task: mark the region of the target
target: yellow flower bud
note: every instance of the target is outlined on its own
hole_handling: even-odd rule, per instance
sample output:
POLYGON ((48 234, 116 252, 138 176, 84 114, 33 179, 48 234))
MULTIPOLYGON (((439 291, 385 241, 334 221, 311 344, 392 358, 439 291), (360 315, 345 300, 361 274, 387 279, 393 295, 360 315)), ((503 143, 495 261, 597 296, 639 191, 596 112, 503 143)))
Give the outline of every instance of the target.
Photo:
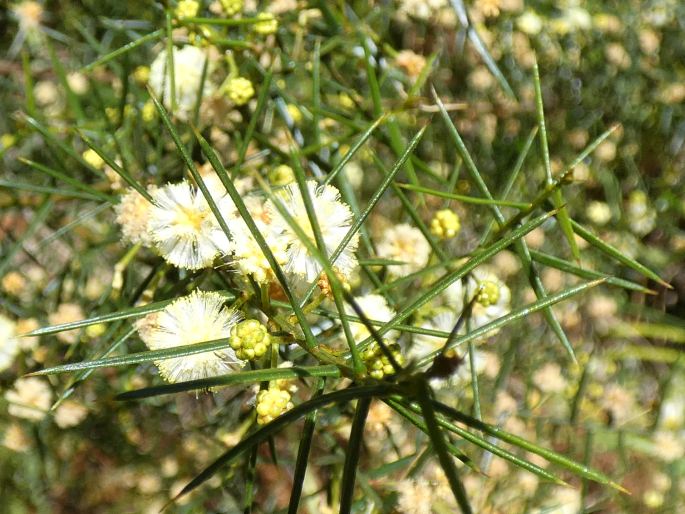
POLYGON ((236 353, 237 357, 242 360, 253 360, 262 357, 268 349, 271 342, 271 338, 265 326, 257 320, 253 319, 249 319, 239 323, 232 328, 230 333, 229 344, 236 353))

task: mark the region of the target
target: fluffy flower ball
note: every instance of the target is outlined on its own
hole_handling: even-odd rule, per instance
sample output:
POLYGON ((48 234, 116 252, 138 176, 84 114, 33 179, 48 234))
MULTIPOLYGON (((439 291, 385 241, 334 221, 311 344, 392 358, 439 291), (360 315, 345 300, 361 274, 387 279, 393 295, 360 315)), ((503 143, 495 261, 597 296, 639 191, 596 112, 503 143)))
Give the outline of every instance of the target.
MULTIPOLYGON (((230 337, 231 329, 241 320, 241 314, 234 310, 224 307, 225 298, 220 294, 213 292, 194 291, 190 295, 177 299, 160 312, 151 314, 142 319, 138 325, 139 335, 150 350, 158 350, 199 343, 230 337)), ((171 383, 218 376, 242 367, 243 363, 229 346, 222 349, 157 361, 155 363, 164 379, 171 383)))
MULTIPOLYGON (((152 195, 154 204, 150 212, 147 230, 161 254, 167 261, 179 267, 193 270, 211 267, 217 255, 230 253, 230 242, 200 191, 185 181, 177 184, 169 184, 154 191, 152 195)), ((229 197, 215 199, 225 219, 230 218, 235 209, 229 197)))
MULTIPOLYGON (((307 181, 307 187, 321 232, 327 254, 330 258, 351 227, 353 216, 349 207, 341 201, 338 190, 331 185, 318 186, 315 181, 307 181)), ((269 202, 268 211, 274 227, 283 237, 287 246, 287 259, 286 270, 309 281, 316 279, 321 272, 322 267, 318 260, 312 255, 295 231, 273 203, 269 202)), ((301 229, 315 247, 314 232, 308 216, 300 190, 296 184, 291 184, 280 191, 277 199, 288 214, 301 229)), ((333 263, 342 276, 348 277, 357 265, 355 254, 358 243, 358 234, 354 235, 333 263)))

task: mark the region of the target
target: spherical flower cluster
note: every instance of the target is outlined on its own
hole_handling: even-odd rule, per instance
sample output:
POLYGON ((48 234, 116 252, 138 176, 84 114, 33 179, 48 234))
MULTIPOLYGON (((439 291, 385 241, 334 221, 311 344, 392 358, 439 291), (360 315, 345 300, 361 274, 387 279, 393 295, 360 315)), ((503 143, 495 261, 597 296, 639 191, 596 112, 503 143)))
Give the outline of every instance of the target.
MULTIPOLYGON (((205 62, 207 58, 204 51, 192 45, 187 45, 179 49, 174 47, 172 53, 173 58, 174 86, 176 109, 175 113, 181 120, 187 120, 189 116, 194 110, 196 105, 202 97, 198 98, 205 62)), ((157 56, 150 67, 149 84, 156 96, 161 99, 168 110, 172 110, 171 73, 168 69, 168 56, 166 50, 162 50, 157 56)), ((209 80, 204 83, 203 94, 210 94, 213 88, 209 80)))
MULTIPOLYGON (((395 317, 396 313, 388 304, 386 299, 382 295, 374 294, 367 294, 355 298, 356 303, 369 320, 382 322, 386 323, 395 317)), ((357 344, 365 340, 370 336, 370 332, 366 325, 361 322, 351 322, 349 324, 353 339, 357 344)), ((395 340, 398 335, 398 331, 390 331, 383 336, 390 340, 395 340)), ((345 305, 345 313, 350 316, 357 316, 356 311, 349 305, 345 305)))
POLYGON ((257 422, 261 425, 267 424, 276 418, 294 407, 291 394, 288 390, 282 388, 272 382, 268 389, 261 390, 257 396, 255 409, 257 413, 257 422))
MULTIPOLYGON (((379 379, 395 374, 395 370, 389 358, 382 350, 378 342, 374 341, 361 353, 361 357, 365 364, 370 376, 374 378, 379 379)), ((404 358, 397 343, 386 340, 384 342, 387 348, 398 364, 401 365, 404 363, 404 358)))
POLYGON ((39 421, 43 419, 49 410, 52 400, 52 393, 48 384, 44 381, 36 377, 30 377, 17 379, 13 389, 7 391, 4 396, 9 405, 8 410, 9 414, 16 417, 27 419, 33 421, 39 421))
MULTIPOLYGON (((212 266, 215 259, 220 253, 227 254, 230 250, 230 243, 202 193, 187 182, 184 181, 176 184, 170 184, 155 190, 152 194, 154 205, 150 211, 147 229, 157 249, 167 261, 179 267, 194 270, 212 266)), ((224 217, 229 219, 236 209, 229 197, 223 195, 217 202, 224 217)))
MULTIPOLYGON (((116 221, 121 227, 123 239, 133 244, 141 244, 148 247, 153 245, 153 240, 152 235, 148 229, 148 223, 151 211, 154 206, 151 202, 134 189, 130 188, 121 196, 119 203, 114 208, 116 216, 116 221)), ((158 189, 154 186, 149 186, 148 191, 151 195, 158 189)))
POLYGON ((176 17, 180 19, 188 18, 192 18, 196 16, 199 10, 200 4, 195 0, 180 0, 177 5, 175 11, 176 17))
POLYGON ((436 213, 430 224, 430 230, 433 235, 441 239, 449 239, 454 237, 457 235, 461 228, 459 216, 453 211, 449 209, 443 209, 436 213))
POLYGON ((233 103, 238 106, 241 106, 245 104, 253 97, 255 92, 252 83, 249 79, 242 77, 229 78, 224 87, 224 92, 233 103))
MULTIPOLYGON (((270 264, 259 243, 227 194, 216 174, 209 174, 203 179, 228 229, 229 238, 203 195, 195 186, 186 181, 148 190, 152 198, 150 202, 133 190, 126 192, 115 209, 125 240, 154 248, 170 263, 181 268, 195 270, 213 266, 218 256, 231 256, 238 271, 260 283, 272 282, 275 276, 270 264)), ((255 225, 278 264, 286 268, 294 277, 311 281, 319 277, 322 267, 271 201, 265 202, 263 197, 254 194, 244 197, 244 203, 255 225)), ((351 226, 352 214, 348 206, 340 201, 338 190, 331 186, 317 187, 313 180, 307 184, 317 213, 320 217, 319 223, 329 256, 334 252, 351 226)), ((279 200, 284 208, 310 237, 314 245, 313 233, 298 186, 293 184, 283 191, 279 200)), ((355 234, 335 261, 334 267, 344 283, 357 264, 355 254, 359 236, 355 234)))
POLYGON ((644 236, 653 230, 656 225, 656 212, 648 203, 647 195, 642 191, 637 190, 630 193, 626 207, 626 213, 631 230, 638 236, 644 236))
MULTIPOLYGON (((307 181, 307 189, 312 202, 324 243, 326 253, 330 257, 340 244, 352 225, 352 212, 346 204, 341 202, 338 190, 331 185, 317 186, 316 181, 307 181)), ((276 230, 282 234, 287 246, 287 259, 286 270, 309 281, 315 280, 321 272, 322 266, 316 258, 308 249, 274 203, 270 201, 268 205, 269 215, 276 230)), ((281 206, 315 246, 314 232, 307 213, 300 189, 294 183, 279 191, 276 201, 280 202, 281 206)), ((358 244, 358 234, 355 234, 333 263, 342 276, 348 277, 358 263, 354 254, 358 244)))
MULTIPOLYGON (((231 329, 241 320, 241 314, 235 310, 224 307, 225 297, 215 292, 194 291, 190 295, 177 299, 160 312, 150 314, 138 322, 138 333, 150 350, 159 350, 229 338, 231 334, 231 329)), ((241 367, 243 363, 231 348, 221 349, 157 361, 155 363, 164 379, 171 383, 219 376, 241 367)))
MULTIPOLYGON (((242 217, 236 217, 228 222, 232 239, 231 249, 234 261, 239 271, 246 276, 250 276, 259 283, 266 283, 274 280, 274 273, 263 251, 242 217)), ((279 265, 284 265, 287 261, 287 241, 281 234, 280 230, 272 222, 270 214, 262 199, 254 194, 245 198, 244 202, 248 211, 252 217, 256 226, 279 265)))
POLYGON ((277 31, 278 27, 278 21, 272 13, 266 12, 262 12, 257 15, 257 19, 261 20, 254 24, 253 28, 255 32, 262 35, 266 35, 273 34, 277 31))
POLYGON ((254 360, 263 356, 267 351, 271 343, 271 338, 266 327, 256 319, 248 319, 239 323, 232 328, 229 341, 230 346, 236 352, 236 356, 242 360, 254 360))
POLYGON ((284 186, 294 182, 295 178, 293 169, 289 165, 281 164, 272 169, 269 173, 268 178, 272 185, 277 186, 284 186))
POLYGON ((407 224, 398 224, 388 229, 384 232, 383 237, 377 245, 377 249, 378 257, 385 259, 400 261, 405 264, 399 265, 393 265, 388 268, 390 274, 394 276, 404 276, 418 271, 424 268, 428 262, 431 252, 431 248, 420 230, 407 224))
POLYGON ((19 339, 16 334, 16 326, 13 321, 1 314, 0 315, 0 372, 10 367, 20 350, 20 346, 19 339))

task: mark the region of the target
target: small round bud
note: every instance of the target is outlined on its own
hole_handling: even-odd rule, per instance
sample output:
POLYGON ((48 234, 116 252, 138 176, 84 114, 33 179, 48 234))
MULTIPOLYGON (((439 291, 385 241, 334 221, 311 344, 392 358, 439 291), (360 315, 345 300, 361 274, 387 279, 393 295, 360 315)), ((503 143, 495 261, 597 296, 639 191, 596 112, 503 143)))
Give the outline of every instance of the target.
POLYGON ((224 90, 229 99, 237 106, 241 106, 245 104, 253 97, 255 92, 252 83, 247 79, 243 77, 235 77, 228 80, 224 88, 224 90))
POLYGON ((449 209, 445 209, 437 212, 431 221, 430 226, 430 230, 433 235, 441 239, 448 239, 456 236, 460 230, 460 220, 457 214, 453 211, 449 209))
POLYGON ((271 343, 271 336, 269 335, 265 326, 257 320, 253 319, 249 319, 239 323, 232 328, 230 333, 229 344, 235 352, 237 357, 242 360, 254 360, 261 357, 265 354, 271 343))

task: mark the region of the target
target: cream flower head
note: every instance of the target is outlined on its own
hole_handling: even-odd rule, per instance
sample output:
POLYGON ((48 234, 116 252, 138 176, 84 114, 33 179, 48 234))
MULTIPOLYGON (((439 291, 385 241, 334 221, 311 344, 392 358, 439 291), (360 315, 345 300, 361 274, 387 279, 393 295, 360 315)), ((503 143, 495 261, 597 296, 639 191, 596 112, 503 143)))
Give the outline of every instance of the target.
MULTIPOLYGON (((339 191, 331 185, 318 186, 315 181, 307 181, 307 186, 325 245, 328 258, 335 251, 352 225, 353 214, 349 207, 340 200, 339 191)), ((287 244, 287 271, 311 281, 317 278, 323 267, 307 248, 273 203, 269 201, 268 210, 275 230, 281 233, 287 244)), ((313 231, 300 190, 296 184, 292 184, 279 191, 278 198, 285 209, 314 245, 316 245, 313 231)), ((348 277, 357 265, 355 254, 358 244, 358 234, 355 234, 333 264, 343 277, 348 277)))
MULTIPOLYGON (((201 49, 191 45, 187 45, 179 49, 174 47, 172 52, 174 68, 174 86, 177 109, 175 113, 181 120, 187 120, 189 116, 194 110, 198 99, 204 66, 207 58, 205 52, 201 49)), ((170 110, 172 106, 171 97, 171 73, 167 69, 167 51, 163 50, 157 56, 150 67, 149 84, 157 97, 162 99, 166 108, 170 110)), ((210 81, 205 81, 203 92, 204 97, 210 94, 214 88, 210 81)))
MULTIPOLYGON (((367 294, 354 299, 369 320, 376 321, 387 322, 394 318, 396 313, 388 304, 386 300, 383 296, 376 294, 367 294)), ((350 328, 355 343, 360 343, 370 336, 370 331, 362 322, 350 322, 350 328)), ((393 330, 384 335, 384 339, 392 341, 396 340, 398 336, 398 332, 393 330)), ((345 305, 346 314, 352 316, 358 316, 350 305, 345 305)), ((374 327, 378 329, 381 327, 374 327)))
POLYGON ((148 315, 137 323, 140 337, 151 350, 159 350, 227 338, 226 349, 217 350, 158 361, 154 362, 164 379, 172 383, 222 375, 242 367, 243 362, 236 357, 235 353, 228 345, 231 328, 241 320, 241 314, 233 309, 224 307, 225 297, 215 292, 194 291, 190 295, 177 299, 162 311, 148 315))
POLYGON ((5 398, 9 404, 8 410, 9 414, 16 417, 23 418, 33 421, 39 421, 43 419, 49 410, 52 400, 52 393, 50 388, 45 381, 36 377, 18 378, 13 388, 5 393, 5 398))
POLYGON ((0 315, 0 372, 3 371, 11 366, 16 356, 21 349, 19 339, 17 336, 16 325, 12 320, 1 314, 0 315))
MULTIPOLYGON (((116 221, 121 227, 123 239, 133 244, 141 243, 143 246, 150 247, 154 244, 152 236, 148 229, 148 223, 150 218, 150 214, 153 204, 137 191, 130 187, 121 197, 120 202, 114 206, 116 217, 116 221)), ((158 189, 154 186, 149 186, 148 191, 151 195, 158 189)))
POLYGON ((431 252, 431 248, 420 230, 408 224, 398 224, 386 230, 377 246, 378 257, 393 260, 404 262, 406 264, 400 265, 395 265, 388 268, 390 274, 394 276, 404 276, 420 270, 424 268, 428 262, 431 252))
MULTIPOLYGON (((167 261, 179 267, 193 270, 211 267, 217 255, 229 253, 230 243, 201 192, 186 181, 175 184, 169 184, 154 191, 152 195, 155 204, 151 210, 147 228, 158 250, 167 261)), ((215 200, 225 219, 234 216, 235 208, 229 197, 225 196, 215 200)))
MULTIPOLYGON (((274 274, 265 256, 253 235, 241 217, 236 217, 228 222, 231 233, 233 257, 238 271, 244 275, 250 275, 259 283, 265 283, 273 280, 274 274)), ((252 195, 245 198, 244 202, 258 229, 280 266, 287 262, 287 240, 273 224, 269 212, 265 207, 264 201, 259 197, 252 195)))

